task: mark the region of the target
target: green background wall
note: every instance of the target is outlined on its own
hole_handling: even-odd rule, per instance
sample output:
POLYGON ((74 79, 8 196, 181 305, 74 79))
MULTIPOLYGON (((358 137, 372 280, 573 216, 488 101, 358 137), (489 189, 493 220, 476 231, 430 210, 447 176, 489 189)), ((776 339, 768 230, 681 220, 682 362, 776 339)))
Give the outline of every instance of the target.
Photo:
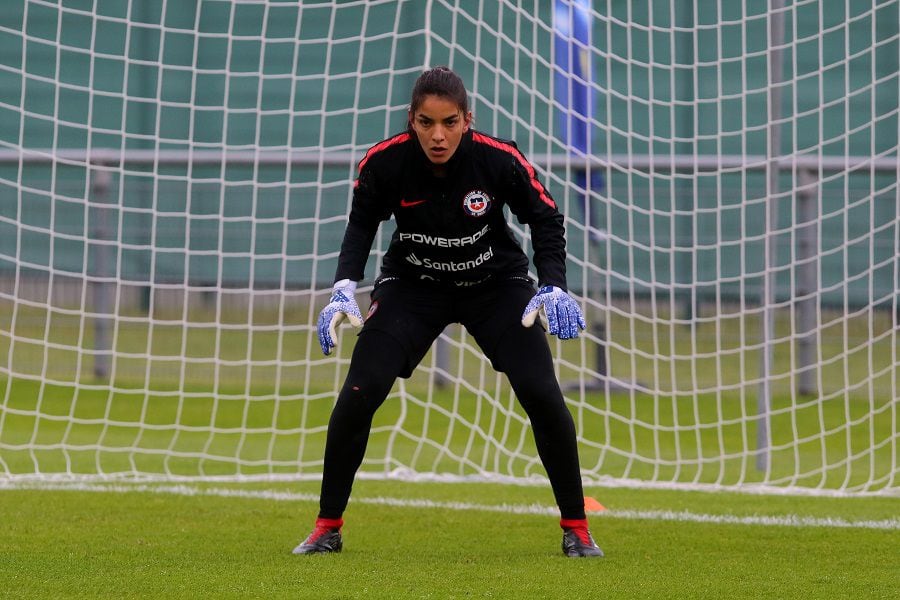
MULTIPOLYGON (((0 149, 8 159, 0 164, 0 273, 113 274, 132 282, 295 288, 331 282, 355 165, 115 164, 107 197, 91 196, 88 169, 76 159, 33 164, 15 159, 18 149, 110 149, 123 156, 125 151, 254 150, 335 151, 359 158, 369 145, 403 127, 409 88, 424 63, 453 65, 470 83, 477 128, 516 139, 530 157, 566 153, 557 135, 561 124, 552 103, 550 2, 376 2, 319 3, 199 1, 62 0, 59 4, 7 0, 0 16, 0 149), (115 248, 102 273, 94 257, 105 248, 115 248)), ((769 140, 768 1, 597 1, 593 38, 597 120, 592 139, 594 155, 766 155, 769 140)), ((614 293, 634 288, 639 295, 670 294, 676 284, 696 286, 698 301, 720 295, 754 299, 758 295, 763 264, 766 185, 764 172, 739 169, 673 174, 612 167, 604 170, 604 190, 592 200, 596 220, 612 236, 594 260, 606 260, 614 293)), ((847 2, 787 2, 781 97, 781 153, 811 156, 897 156, 900 5, 899 1, 847 2)), ((818 204, 819 285, 828 304, 867 304, 897 294, 898 174, 858 170, 822 174, 818 204)), ((778 295, 791 295, 798 230, 796 176, 785 172, 778 183, 778 295)), ((551 191, 575 221, 581 220, 571 172, 535 160, 551 191)), ((570 247, 575 257, 587 251, 579 227, 570 227, 570 247)), ((577 289, 585 280, 574 264, 569 277, 577 289)))

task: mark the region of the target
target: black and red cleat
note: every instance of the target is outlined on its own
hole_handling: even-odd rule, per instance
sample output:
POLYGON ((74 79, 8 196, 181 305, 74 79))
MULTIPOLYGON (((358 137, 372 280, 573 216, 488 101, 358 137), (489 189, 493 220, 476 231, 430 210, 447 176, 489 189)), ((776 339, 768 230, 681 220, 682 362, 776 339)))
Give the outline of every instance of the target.
POLYGON ((598 547, 586 525, 586 522, 577 523, 562 521, 561 524, 564 530, 562 542, 562 551, 568 557, 604 557, 603 551, 598 547))
POLYGON ((317 519, 315 527, 311 534, 300 544, 293 549, 292 554, 306 554, 339 553, 342 549, 342 541, 341 528, 343 524, 343 519, 321 519, 317 519))

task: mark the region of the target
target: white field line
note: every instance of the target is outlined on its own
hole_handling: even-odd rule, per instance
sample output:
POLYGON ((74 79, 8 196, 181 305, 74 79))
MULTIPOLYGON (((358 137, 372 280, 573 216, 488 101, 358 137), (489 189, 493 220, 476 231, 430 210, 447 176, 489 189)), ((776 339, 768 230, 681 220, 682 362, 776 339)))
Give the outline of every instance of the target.
MULTIPOLYGON (((608 509, 602 512, 592 513, 592 518, 661 521, 737 525, 874 529, 879 530, 900 530, 900 518, 877 520, 850 520, 838 517, 816 517, 797 515, 756 515, 742 516, 726 514, 707 514, 684 511, 608 509)), ((223 488, 206 488, 183 485, 133 485, 113 484, 13 482, 0 480, 0 491, 20 489, 126 493, 133 492, 168 494, 187 496, 210 496, 298 502, 318 502, 318 494, 287 492, 272 490, 247 490, 223 488)), ((493 512, 510 514, 557 515, 557 508, 533 504, 481 504, 465 502, 449 502, 418 499, 381 497, 354 497, 353 503, 418 508, 437 508, 447 510, 493 512)))
MULTIPOLYGON (((851 489, 837 489, 807 488, 789 485, 751 484, 746 483, 735 486, 718 484, 658 482, 601 476, 600 478, 582 477, 585 488, 634 489, 684 491, 690 492, 785 496, 844 498, 885 497, 900 499, 900 487, 891 487, 870 491, 862 491, 851 489)), ((191 476, 135 474, 123 475, 98 475, 58 473, 20 474, 11 476, 0 473, 0 487, 11 481, 34 483, 104 483, 122 482, 129 484, 143 483, 174 484, 194 484, 233 483, 238 484, 311 481, 321 482, 321 474, 259 474, 255 475, 191 476)), ((527 478, 498 475, 462 475, 427 473, 417 473, 406 468, 397 468, 386 472, 359 472, 356 479, 377 481, 394 480, 415 483, 486 483, 528 487, 549 485, 548 478, 534 473, 527 478)))

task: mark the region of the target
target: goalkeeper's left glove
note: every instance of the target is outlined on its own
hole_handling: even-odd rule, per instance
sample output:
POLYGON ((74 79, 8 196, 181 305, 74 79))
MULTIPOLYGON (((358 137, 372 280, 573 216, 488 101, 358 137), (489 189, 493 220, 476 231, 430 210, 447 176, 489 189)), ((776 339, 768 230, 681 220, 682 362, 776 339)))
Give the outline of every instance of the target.
POLYGON ((344 318, 348 319, 351 325, 358 327, 362 326, 363 320, 359 307, 355 299, 356 282, 345 279, 335 283, 330 301, 320 313, 317 325, 320 345, 325 355, 330 355, 331 351, 337 344, 337 327, 344 318))
POLYGON ((557 335, 561 340, 578 338, 579 330, 586 329, 586 323, 578 303, 567 292, 556 286, 544 286, 539 289, 537 293, 527 305, 522 316, 522 324, 526 327, 532 327, 535 321, 539 317, 546 330, 552 335, 557 335))

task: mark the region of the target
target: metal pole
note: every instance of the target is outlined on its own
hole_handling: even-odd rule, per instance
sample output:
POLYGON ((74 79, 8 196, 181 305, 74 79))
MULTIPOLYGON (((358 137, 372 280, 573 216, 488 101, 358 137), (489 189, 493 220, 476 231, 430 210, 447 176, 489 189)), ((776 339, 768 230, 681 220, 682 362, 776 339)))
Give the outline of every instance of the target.
POLYGON ((776 298, 775 289, 776 280, 774 272, 777 265, 777 239, 775 235, 777 228, 777 202, 779 194, 779 184, 780 170, 778 162, 781 138, 779 121, 781 116, 780 106, 781 102, 782 58, 781 46, 784 36, 784 0, 771 0, 769 15, 769 44, 768 61, 769 73, 768 106, 768 130, 767 183, 765 254, 761 299, 762 309, 761 330, 760 383, 757 401, 757 443, 756 468, 768 475, 771 465, 769 427, 769 414, 771 406, 771 379, 774 349, 775 325, 774 307, 776 298))
MULTIPOLYGON (((0 164, 17 164, 21 161, 30 164, 47 164, 60 160, 82 163, 89 162, 110 167, 128 166, 187 165, 198 166, 207 165, 280 166, 309 167, 330 166, 351 168, 359 158, 357 154, 343 151, 317 152, 290 150, 255 151, 235 150, 123 150, 102 148, 82 149, 23 148, 11 149, 0 148, 0 164)), ((748 154, 740 155, 721 155, 697 154, 693 156, 636 154, 610 154, 574 157, 563 153, 536 153, 529 155, 530 163, 542 165, 549 169, 558 169, 627 170, 645 173, 656 172, 664 173, 681 172, 688 173, 720 171, 724 168, 746 170, 755 172, 763 170, 762 163, 773 162, 768 156, 748 154)), ((774 158, 774 163, 783 169, 792 168, 818 170, 824 173, 840 173, 862 169, 885 174, 900 174, 900 163, 895 156, 865 156, 861 155, 831 156, 794 155, 774 158)))
POLYGON ((94 376, 99 379, 107 379, 111 369, 111 317, 114 288, 109 280, 111 262, 110 258, 111 246, 107 243, 110 239, 108 195, 112 179, 110 172, 102 169, 91 169, 91 182, 94 223, 91 239, 95 242, 92 254, 94 263, 88 267, 93 277, 91 284, 94 319, 94 376))
POLYGON ((801 169, 799 173, 798 215, 799 219, 797 247, 798 269, 796 294, 798 298, 796 305, 798 329, 797 347, 798 365, 798 374, 797 391, 799 395, 811 395, 816 393, 815 360, 818 339, 816 326, 818 279, 817 245, 818 241, 816 222, 816 181, 809 170, 801 169))
MULTIPOLYGON (((674 288, 672 295, 676 305, 680 305, 681 319, 692 323, 698 311, 694 304, 696 295, 692 292, 694 281, 696 193, 697 179, 681 177, 674 181, 673 216, 674 221, 672 246, 675 253, 672 263, 674 288)), ((684 103, 675 119, 676 137, 685 140, 694 140, 696 136, 695 110, 688 107, 688 103, 696 100, 697 91, 694 85, 695 69, 689 69, 687 65, 696 65, 697 58, 695 52, 696 36, 694 12, 696 8, 696 1, 676 3, 681 9, 677 15, 681 31, 675 33, 675 84, 677 88, 677 100, 684 103)), ((696 149, 692 141, 675 142, 675 153, 693 158, 696 149)))
POLYGON ((434 346, 434 359, 435 365, 438 370, 434 375, 434 383, 438 388, 442 389, 446 387, 451 383, 445 373, 449 373, 450 349, 446 336, 450 334, 445 330, 436 340, 434 346))

